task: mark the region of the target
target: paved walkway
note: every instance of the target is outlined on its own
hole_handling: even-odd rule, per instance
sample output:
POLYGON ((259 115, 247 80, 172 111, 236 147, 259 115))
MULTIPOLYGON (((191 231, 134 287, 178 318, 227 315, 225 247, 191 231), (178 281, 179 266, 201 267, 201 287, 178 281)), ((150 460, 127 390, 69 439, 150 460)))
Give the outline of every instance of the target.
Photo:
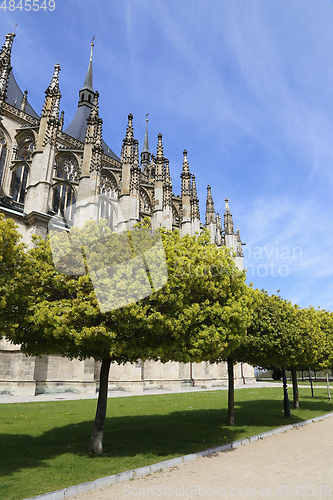
POLYGON ((71 497, 74 500, 117 500, 129 498, 161 498, 165 499, 176 498, 190 499, 205 498, 222 498, 227 500, 244 498, 254 500, 292 500, 304 498, 319 500, 333 497, 333 416, 277 435, 240 446, 231 450, 191 461, 172 468, 135 479, 71 497))
MULTIPOLYGON (((0 403, 14 403, 48 401, 90 399, 98 399, 98 393, 81 394, 73 393, 67 392, 69 393, 58 393, 42 394, 34 396, 14 396, 6 394, 0 394, 0 403)), ((136 392, 122 391, 108 391, 108 398, 137 396, 148 395, 167 394, 176 393, 201 392, 221 390, 227 390, 227 387, 214 387, 210 389, 203 389, 199 387, 187 387, 177 390, 165 390, 161 389, 140 391, 136 392)), ((235 389, 242 389, 266 387, 282 387, 282 382, 255 382, 257 383, 236 386, 235 389)), ((288 388, 292 388, 292 384, 288 384, 288 388)), ((303 387, 300 383, 297 387, 303 387)), ((309 388, 310 391, 310 385, 304 386, 309 388)))

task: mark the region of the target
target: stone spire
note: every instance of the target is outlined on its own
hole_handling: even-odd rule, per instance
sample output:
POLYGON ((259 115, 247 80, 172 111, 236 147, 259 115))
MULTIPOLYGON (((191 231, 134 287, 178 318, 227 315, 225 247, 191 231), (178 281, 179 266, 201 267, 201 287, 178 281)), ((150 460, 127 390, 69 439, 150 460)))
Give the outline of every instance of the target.
POLYGON ((162 135, 160 132, 158 135, 157 151, 155 159, 155 167, 154 190, 154 200, 153 221, 152 228, 155 229, 163 225, 163 200, 164 196, 163 192, 164 186, 165 162, 162 140, 162 135))
POLYGON ((233 221, 232 216, 230 210, 229 204, 229 200, 227 197, 225 200, 225 207, 224 220, 224 224, 225 234, 229 235, 233 235, 234 234, 233 227, 233 221))
POLYGON ((217 227, 218 230, 222 230, 222 226, 221 217, 217 211, 216 215, 216 219, 217 227))
POLYGON ((182 237, 186 234, 191 234, 192 230, 191 225, 191 176, 187 156, 187 152, 184 148, 183 155, 183 163, 182 172, 180 176, 182 181, 181 186, 181 196, 182 208, 181 212, 182 216, 180 228, 180 233, 182 237))
POLYGON ((54 107, 57 102, 58 104, 61 97, 59 86, 59 73, 61 69, 59 64, 54 65, 54 72, 50 84, 45 92, 46 95, 42 112, 41 117, 48 117, 54 113, 54 107))
POLYGON ((92 60, 94 43, 93 42, 95 37, 93 37, 91 44, 91 50, 89 63, 87 73, 85 79, 84 84, 82 89, 88 89, 92 91, 93 93, 93 83, 92 64, 92 60))
POLYGON ((128 116, 128 120, 126 132, 126 135, 123 141, 122 154, 122 158, 124 162, 133 163, 134 147, 134 142, 133 121, 133 115, 130 113, 128 116))
MULTIPOLYGON (((55 156, 58 132, 60 128, 59 113, 61 94, 59 88, 59 77, 60 67, 57 63, 54 67, 54 72, 50 83, 45 92, 45 99, 40 122, 34 155, 32 159, 25 201, 25 211, 27 214, 34 212, 49 213, 52 188, 52 176, 54 169, 55 156)), ((46 236, 46 225, 44 229, 46 236)))
POLYGON ((211 188, 209 184, 207 187, 207 191, 206 210, 206 226, 207 226, 211 223, 215 224, 216 220, 215 215, 214 204, 211 192, 211 188))
POLYGON ((192 173, 192 180, 191 199, 191 220, 200 219, 199 204, 199 200, 197 196, 197 191, 195 177, 192 173))
POLYGON ((148 167, 148 166, 150 162, 151 154, 149 150, 148 130, 148 113, 146 116, 146 127, 144 141, 143 149, 141 153, 141 165, 143 170, 148 167))
POLYGON ((139 154, 138 145, 139 144, 137 140, 134 140, 134 152, 133 165, 131 166, 130 179, 130 194, 139 194, 140 180, 139 154))
POLYGON ((157 151, 155 160, 156 164, 155 182, 155 184, 157 180, 163 182, 164 178, 164 169, 165 161, 163 153, 162 136, 159 132, 158 136, 158 140, 157 151))
POLYGON ((188 160, 187 155, 187 151, 188 150, 184 149, 183 154, 183 166, 181 176, 182 182, 181 193, 182 197, 185 196, 190 196, 191 194, 191 173, 190 175, 188 160))
POLYGON ((89 169, 90 172, 94 170, 99 172, 101 169, 101 158, 103 153, 102 140, 102 125, 103 121, 99 116, 99 107, 98 103, 99 93, 96 91, 94 95, 93 108, 92 106, 91 112, 87 120, 87 128, 86 132, 85 145, 89 144, 92 145, 91 152, 91 159, 89 169))
POLYGON ((172 231, 172 182, 170 172, 168 159, 165 159, 164 179, 163 182, 163 226, 168 230, 172 231))
POLYGON ((59 79, 60 65, 56 64, 54 67, 54 72, 50 83, 45 92, 45 99, 43 109, 41 115, 41 119, 36 147, 37 151, 47 145, 55 146, 57 141, 57 135, 60 128, 59 115, 61 94, 59 87, 59 79))
POLYGON ((43 146, 50 144, 55 146, 57 142, 57 136, 60 129, 60 122, 59 118, 60 106, 60 101, 61 95, 59 91, 55 97, 54 105, 49 118, 48 118, 46 131, 44 139, 43 146))
POLYGON ((133 115, 129 113, 126 134, 123 143, 121 157, 122 172, 121 187, 121 192, 119 200, 119 205, 121 216, 121 220, 118 224, 118 229, 120 232, 126 229, 130 229, 135 223, 139 221, 139 200, 140 176, 138 141, 134 138, 133 125, 133 115))
MULTIPOLYGON (((93 79, 92 65, 92 61, 94 42, 93 44, 94 36, 91 43, 91 47, 90 58, 86 75, 85 80, 83 86, 79 91, 79 98, 78 107, 85 107, 92 108, 94 100, 93 79)), ((76 116, 75 116, 73 121, 75 120, 76 116)))
POLYGON ((172 207, 172 181, 170 173, 169 164, 169 160, 166 159, 165 164, 165 172, 163 186, 163 208, 168 207, 172 207))
POLYGON ((0 101, 4 102, 6 98, 6 93, 9 75, 12 69, 11 62, 11 53, 13 42, 16 33, 8 33, 6 36, 6 40, 4 44, 1 49, 0 56, 0 101))
POLYGON ((23 95, 22 98, 20 106, 21 111, 23 111, 24 112, 26 108, 27 102, 27 96, 28 92, 29 91, 25 90, 23 95))

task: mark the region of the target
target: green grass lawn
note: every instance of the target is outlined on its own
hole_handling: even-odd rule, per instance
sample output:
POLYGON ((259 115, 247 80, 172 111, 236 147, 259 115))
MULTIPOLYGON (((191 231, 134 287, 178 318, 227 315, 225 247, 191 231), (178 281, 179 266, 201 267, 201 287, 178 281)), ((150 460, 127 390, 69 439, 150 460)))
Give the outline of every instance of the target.
POLYGON ((270 429, 317 416, 333 410, 333 404, 328 401, 325 389, 316 389, 314 399, 309 388, 300 388, 300 410, 292 410, 292 420, 285 420, 283 413, 282 388, 239 389, 235 393, 235 426, 230 428, 225 425, 227 414, 227 391, 162 395, 147 395, 109 399, 104 438, 104 454, 100 456, 89 454, 88 449, 96 407, 96 400, 90 400, 0 404, 0 500, 18 500, 168 459, 208 448, 266 431, 270 429))

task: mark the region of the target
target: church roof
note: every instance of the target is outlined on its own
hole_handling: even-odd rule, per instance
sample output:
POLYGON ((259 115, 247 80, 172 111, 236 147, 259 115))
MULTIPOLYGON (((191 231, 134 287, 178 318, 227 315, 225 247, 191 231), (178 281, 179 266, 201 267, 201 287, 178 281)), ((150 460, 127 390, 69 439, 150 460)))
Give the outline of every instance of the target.
MULTIPOLYGON (((90 115, 91 109, 90 107, 84 105, 82 106, 78 106, 76 113, 72 121, 69 126, 63 131, 68 135, 84 143, 85 142, 85 138, 87 126, 87 119, 90 115)), ((117 161, 121 162, 120 161, 119 157, 115 154, 103 140, 102 143, 104 153, 117 161)))
MULTIPOLYGON (((85 142, 85 138, 87 126, 87 119, 90 114, 92 106, 91 102, 86 100, 87 96, 86 89, 89 97, 89 94, 95 95, 93 88, 93 82, 92 65, 93 41, 91 47, 90 59, 83 87, 79 90, 80 101, 79 101, 76 113, 72 121, 64 132, 70 136, 84 143, 85 142)), ((102 139, 102 145, 104 154, 105 154, 119 162, 120 162, 120 159, 102 139)))
MULTIPOLYGON (((16 106, 19 110, 22 101, 23 93, 17 83, 13 74, 12 70, 9 75, 8 82, 7 90, 6 94, 7 94, 6 102, 11 105, 16 106)), ((34 110, 28 102, 27 102, 25 110, 26 113, 38 119, 41 117, 37 114, 34 110)))
POLYGON ((72 121, 64 131, 67 134, 84 143, 85 141, 85 137, 87 126, 87 118, 90 116, 91 108, 87 106, 78 106, 76 113, 72 121))

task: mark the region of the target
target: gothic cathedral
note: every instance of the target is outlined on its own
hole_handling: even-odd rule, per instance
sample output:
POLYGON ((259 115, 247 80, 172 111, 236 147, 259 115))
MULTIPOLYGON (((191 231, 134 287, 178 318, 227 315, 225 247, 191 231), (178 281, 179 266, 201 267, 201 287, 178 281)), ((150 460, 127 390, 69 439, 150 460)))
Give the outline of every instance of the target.
MULTIPOLYGON (((97 217, 105 219, 111 229, 129 228, 145 217, 150 217, 153 229, 163 226, 170 230, 179 229, 181 235, 192 234, 204 227, 209 229, 212 242, 232 248, 235 253, 237 267, 243 268, 242 244, 239 231, 234 231, 232 215, 226 198, 223 229, 221 218, 215 211, 210 185, 207 189, 205 226, 200 222, 199 203, 194 175, 190 173, 187 151, 183 151, 181 182, 181 196, 174 195, 168 161, 164 154, 161 134, 158 135, 156 155, 149 150, 147 118, 143 147, 140 154, 138 140, 133 137, 133 116, 129 113, 127 129, 119 158, 102 139, 102 120, 99 115, 98 92, 93 90, 92 65, 93 42, 87 71, 83 86, 80 90, 76 113, 68 127, 63 131, 64 111, 60 111, 59 63, 55 65, 51 81, 45 92, 44 106, 39 117, 29 103, 27 90, 22 92, 14 77, 11 65, 11 54, 15 33, 8 33, 0 54, 0 212, 15 221, 25 243, 31 246, 31 235, 37 235, 46 238, 50 219, 55 215, 65 219, 72 225, 74 218, 82 218, 81 208, 87 205, 86 200, 98 196, 97 217)), ((94 360, 70 361, 60 356, 27 357, 21 353, 19 347, 0 339, 0 392, 18 395, 31 395, 49 392, 95 392, 98 378, 99 366, 94 360)), ((144 362, 139 361, 135 364, 112 365, 110 372, 110 389, 140 390, 152 388, 176 388, 191 383, 203 387, 226 385, 227 375, 224 363, 216 364, 203 363, 195 364, 144 362)), ((235 367, 236 383, 254 379, 253 369, 247 365, 240 364, 235 367)))

